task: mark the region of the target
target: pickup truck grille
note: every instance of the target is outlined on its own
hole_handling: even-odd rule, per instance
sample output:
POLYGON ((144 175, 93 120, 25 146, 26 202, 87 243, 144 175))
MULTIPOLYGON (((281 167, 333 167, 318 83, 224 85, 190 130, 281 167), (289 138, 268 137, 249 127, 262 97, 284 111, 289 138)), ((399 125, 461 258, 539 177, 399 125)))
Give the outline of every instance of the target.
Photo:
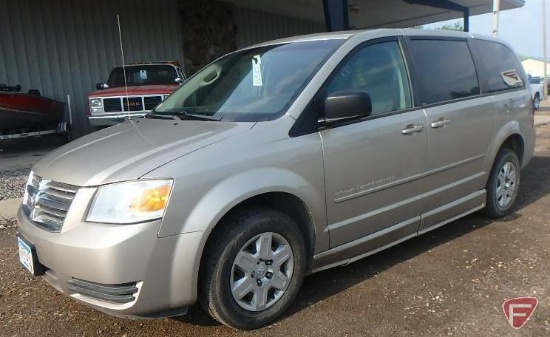
POLYGON ((59 232, 63 225, 67 213, 78 190, 78 187, 46 180, 35 176, 32 182, 26 186, 27 198, 24 202, 23 210, 37 226, 52 232, 59 232))
POLYGON ((158 104, 162 102, 162 96, 150 96, 148 97, 144 97, 144 100, 145 110, 151 110, 157 106, 158 104))
POLYGON ((105 113, 120 112, 128 112, 147 111, 151 110, 163 100, 163 96, 159 95, 155 95, 153 96, 131 96, 127 98, 123 97, 105 98, 103 100, 103 105, 105 113))
POLYGON ((103 99, 103 104, 105 113, 106 112, 121 112, 122 110, 122 103, 120 98, 109 98, 107 99, 103 99))

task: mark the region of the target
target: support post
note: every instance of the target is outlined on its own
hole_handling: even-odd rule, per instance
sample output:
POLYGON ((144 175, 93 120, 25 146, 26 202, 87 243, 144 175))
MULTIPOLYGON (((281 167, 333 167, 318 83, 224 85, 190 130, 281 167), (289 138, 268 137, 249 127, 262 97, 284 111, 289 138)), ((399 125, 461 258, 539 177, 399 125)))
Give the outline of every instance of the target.
POLYGON ((548 63, 547 60, 547 56, 546 33, 546 0, 542 0, 542 16, 543 14, 542 23, 542 34, 543 42, 542 40, 543 52, 544 71, 543 90, 543 100, 546 100, 548 96, 548 84, 547 75, 548 77, 547 70, 548 63))
POLYGON ((493 0, 493 26, 492 35, 496 37, 498 36, 499 22, 500 1, 501 0, 493 0))
POLYGON ((328 32, 337 31, 349 30, 348 4, 348 0, 323 0, 323 4, 325 19, 326 28, 328 32))
POLYGON ((469 32, 470 30, 469 25, 470 27, 469 20, 469 9, 467 6, 464 11, 464 15, 463 18, 464 24, 463 28, 464 32, 469 32))

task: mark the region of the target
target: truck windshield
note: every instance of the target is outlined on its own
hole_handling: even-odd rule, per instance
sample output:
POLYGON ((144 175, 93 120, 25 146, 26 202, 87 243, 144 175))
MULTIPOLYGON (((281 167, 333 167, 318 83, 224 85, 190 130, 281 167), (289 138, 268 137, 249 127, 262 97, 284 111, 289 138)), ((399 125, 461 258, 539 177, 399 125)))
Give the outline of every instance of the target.
MULTIPOLYGON (((170 65, 134 65, 130 66, 126 66, 126 78, 128 86, 159 85, 176 84, 175 80, 178 76, 175 68, 170 65)), ((107 83, 110 88, 117 87, 121 87, 125 86, 124 72, 122 67, 117 67, 112 70, 107 83)))
POLYGON ((316 72, 334 51, 343 44, 344 39, 330 39, 332 40, 305 41, 259 47, 230 54, 205 67, 187 81, 176 91, 155 109, 154 113, 171 115, 184 114, 204 115, 227 121, 249 121, 253 122, 277 119, 284 114, 316 72))

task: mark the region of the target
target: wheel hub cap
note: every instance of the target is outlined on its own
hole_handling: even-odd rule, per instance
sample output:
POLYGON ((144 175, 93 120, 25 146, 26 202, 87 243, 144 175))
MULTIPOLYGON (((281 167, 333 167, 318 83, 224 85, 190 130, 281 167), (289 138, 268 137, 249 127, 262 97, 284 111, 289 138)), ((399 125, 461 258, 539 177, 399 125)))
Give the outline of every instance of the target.
POLYGON ((508 207, 511 203, 515 195, 518 178, 516 174, 516 170, 514 165, 510 162, 506 162, 502 167, 499 172, 497 180, 497 187, 496 192, 497 202, 500 207, 504 208, 508 207))
POLYGON ((259 279, 263 278, 266 274, 268 269, 266 264, 263 261, 259 263, 255 269, 255 273, 254 277, 259 279))
POLYGON ((230 280, 231 291, 233 298, 241 308, 250 311, 259 311, 267 309, 277 302, 286 292, 293 274, 294 266, 294 257, 293 252, 287 240, 279 234, 269 232, 257 235, 246 243, 237 254, 233 263, 230 280))

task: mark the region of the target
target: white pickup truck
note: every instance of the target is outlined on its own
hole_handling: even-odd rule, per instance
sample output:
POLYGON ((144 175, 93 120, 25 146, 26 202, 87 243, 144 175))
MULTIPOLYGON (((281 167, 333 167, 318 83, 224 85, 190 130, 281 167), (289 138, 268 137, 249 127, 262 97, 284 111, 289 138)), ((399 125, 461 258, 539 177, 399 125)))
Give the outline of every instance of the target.
POLYGON ((529 79, 531 92, 532 96, 533 108, 536 110, 538 110, 540 106, 540 102, 543 96, 543 78, 541 77, 534 77, 530 75, 528 77, 529 79))

